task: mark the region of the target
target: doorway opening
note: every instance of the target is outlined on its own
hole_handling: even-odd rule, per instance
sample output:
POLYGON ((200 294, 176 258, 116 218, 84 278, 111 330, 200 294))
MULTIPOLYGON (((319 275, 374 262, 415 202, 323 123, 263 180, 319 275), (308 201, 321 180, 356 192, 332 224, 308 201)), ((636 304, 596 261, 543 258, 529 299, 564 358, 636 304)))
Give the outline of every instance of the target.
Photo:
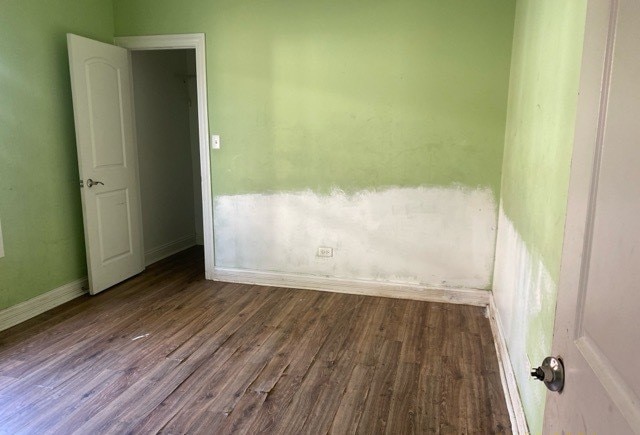
POLYGON ((205 39, 203 34, 116 37, 115 44, 129 50, 131 58, 136 132, 137 137, 145 263, 147 265, 197 244, 204 246, 205 274, 207 279, 212 279, 214 270, 213 225, 206 80, 205 39))
POLYGON ((140 50, 131 52, 136 133, 137 139, 145 266, 197 244, 203 245, 202 199, 200 173, 200 158, 198 144, 198 123, 195 54, 195 49, 178 49, 174 50, 140 50))

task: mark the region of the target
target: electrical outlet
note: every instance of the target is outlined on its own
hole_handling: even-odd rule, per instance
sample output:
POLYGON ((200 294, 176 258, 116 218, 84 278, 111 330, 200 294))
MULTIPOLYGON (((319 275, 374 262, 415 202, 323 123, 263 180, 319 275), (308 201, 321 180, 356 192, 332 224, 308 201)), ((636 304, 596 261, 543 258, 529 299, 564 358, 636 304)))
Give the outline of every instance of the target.
POLYGON ((318 257, 333 257, 333 248, 329 247, 318 247, 317 254, 318 257))

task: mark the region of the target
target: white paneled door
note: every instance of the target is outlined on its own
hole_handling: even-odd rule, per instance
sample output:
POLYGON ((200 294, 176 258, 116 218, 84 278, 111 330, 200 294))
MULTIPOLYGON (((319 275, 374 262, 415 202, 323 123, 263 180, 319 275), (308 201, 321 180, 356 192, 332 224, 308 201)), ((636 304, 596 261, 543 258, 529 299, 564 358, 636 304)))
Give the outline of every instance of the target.
POLYGON ((114 285, 144 270, 137 154, 134 129, 130 58, 127 49, 67 34, 76 134, 90 292, 94 294, 114 285))
POLYGON ((580 433, 617 434, 640 433, 640 75, 640 2, 636 0, 589 0, 587 17, 576 134, 569 195, 567 222, 554 337, 554 353, 563 358, 566 371, 565 387, 561 394, 549 393, 545 417, 545 433, 580 433))

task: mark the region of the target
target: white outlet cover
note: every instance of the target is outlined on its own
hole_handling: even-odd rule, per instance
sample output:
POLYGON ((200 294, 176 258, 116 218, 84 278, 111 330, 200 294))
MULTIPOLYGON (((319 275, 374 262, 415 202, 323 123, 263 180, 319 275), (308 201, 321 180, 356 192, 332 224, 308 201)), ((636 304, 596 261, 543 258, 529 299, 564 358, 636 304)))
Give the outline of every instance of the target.
POLYGON ((317 254, 318 257, 323 257, 328 258, 333 257, 333 248, 329 247, 318 247, 317 254))

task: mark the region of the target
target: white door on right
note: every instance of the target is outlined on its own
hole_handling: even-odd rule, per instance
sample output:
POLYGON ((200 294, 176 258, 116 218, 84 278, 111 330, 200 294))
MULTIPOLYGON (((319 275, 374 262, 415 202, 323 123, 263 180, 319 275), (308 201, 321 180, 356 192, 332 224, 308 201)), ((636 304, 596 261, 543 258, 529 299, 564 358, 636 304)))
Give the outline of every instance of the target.
POLYGON ((545 433, 627 434, 640 432, 640 46, 640 0, 589 0, 574 155, 572 167, 562 269, 559 287, 553 353, 563 358, 566 372, 565 388, 561 394, 548 393, 545 417, 545 433))

